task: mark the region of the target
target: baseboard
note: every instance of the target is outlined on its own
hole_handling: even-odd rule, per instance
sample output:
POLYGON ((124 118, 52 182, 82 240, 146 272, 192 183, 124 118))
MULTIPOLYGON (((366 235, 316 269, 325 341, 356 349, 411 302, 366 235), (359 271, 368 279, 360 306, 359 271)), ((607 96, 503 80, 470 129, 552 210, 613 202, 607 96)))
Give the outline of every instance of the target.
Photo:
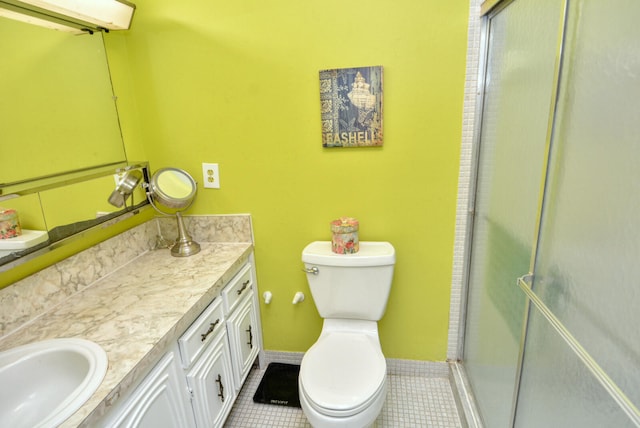
MULTIPOLYGON (((401 375, 421 377, 443 377, 448 378, 450 375, 449 365, 445 362, 438 362, 411 360, 395 359, 387 358, 387 370, 389 375, 401 375)), ((269 363, 273 362, 293 364, 300 364, 304 353, 298 352, 263 351, 260 360, 260 368, 262 369, 267 367, 269 363)))

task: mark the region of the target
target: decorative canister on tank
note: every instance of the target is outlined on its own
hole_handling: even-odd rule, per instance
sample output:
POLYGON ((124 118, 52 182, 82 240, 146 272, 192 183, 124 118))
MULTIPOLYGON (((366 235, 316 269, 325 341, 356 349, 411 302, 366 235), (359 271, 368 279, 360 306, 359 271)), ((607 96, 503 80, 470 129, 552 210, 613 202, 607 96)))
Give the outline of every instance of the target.
POLYGON ((19 236, 23 233, 19 222, 18 215, 16 211, 12 209, 6 209, 0 208, 0 239, 7 239, 19 236))
POLYGON ((331 222, 332 240, 332 252, 339 254, 352 254, 359 251, 359 242, 358 235, 359 223, 356 219, 348 217, 343 217, 331 222))

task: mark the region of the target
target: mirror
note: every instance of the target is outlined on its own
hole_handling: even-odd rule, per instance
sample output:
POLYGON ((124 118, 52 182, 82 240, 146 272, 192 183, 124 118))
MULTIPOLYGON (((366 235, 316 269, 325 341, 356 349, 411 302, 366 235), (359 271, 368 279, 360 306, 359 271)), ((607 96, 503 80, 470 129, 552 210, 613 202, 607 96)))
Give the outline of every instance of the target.
POLYGON ((178 227, 178 237, 176 242, 171 248, 171 255, 178 257, 185 257, 196 254, 200 251, 200 246, 197 242, 193 241, 184 224, 181 213, 189 207, 195 198, 197 187, 195 180, 185 171, 177 168, 164 168, 157 171, 151 179, 148 188, 147 195, 150 203, 158 212, 164 215, 170 215, 172 214, 160 209, 158 204, 175 211, 178 227))
POLYGON ((42 253, 71 241, 83 232, 109 221, 116 221, 125 214, 138 213, 141 208, 148 203, 144 187, 139 183, 130 186, 127 201, 116 210, 108 201, 109 195, 126 174, 131 174, 148 182, 148 166, 145 162, 116 169, 111 168, 93 176, 86 176, 64 182, 63 185, 44 188, 35 193, 30 193, 4 200, 0 199, 0 207, 16 211, 24 234, 8 239, 0 239, 0 272, 5 271, 29 260, 42 253))
MULTIPOLYGON (((138 187, 130 204, 117 211, 106 200, 116 185, 114 173, 130 170, 125 153, 102 33, 76 35, 52 30, 0 17, 0 119, 4 157, 0 174, 0 208, 17 210, 23 230, 41 231, 47 235, 42 243, 30 242, 19 248, 0 248, 0 271, 5 271, 34 257, 46 249, 61 245, 82 231, 136 209, 138 205, 148 204, 144 190, 138 187)), ((6 240, 1 244, 17 245, 6 240)))
POLYGON ((157 171, 153 176, 151 180, 151 193, 156 200, 166 207, 184 210, 190 206, 195 197, 196 191, 196 184, 193 178, 189 174, 182 170, 174 168, 164 168, 157 171))
POLYGON ((75 35, 43 28, 0 17, 0 99, 0 128, 2 132, 3 151, 14 158, 4 158, 0 178, 0 186, 71 171, 126 161, 112 88, 102 33, 75 35))

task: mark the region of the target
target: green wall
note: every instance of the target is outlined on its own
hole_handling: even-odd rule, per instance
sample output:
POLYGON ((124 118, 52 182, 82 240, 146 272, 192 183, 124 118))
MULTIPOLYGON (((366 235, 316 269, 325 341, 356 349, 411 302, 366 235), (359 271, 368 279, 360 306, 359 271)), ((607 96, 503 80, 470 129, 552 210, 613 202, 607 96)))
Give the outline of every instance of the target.
POLYGON ((345 214, 360 219, 360 240, 388 240, 396 247, 397 261, 394 282, 386 315, 380 323, 381 344, 387 357, 426 360, 446 359, 449 303, 464 82, 468 3, 414 0, 355 2, 340 0, 317 1, 281 0, 272 2, 204 0, 181 2, 165 0, 139 0, 131 31, 107 34, 106 40, 128 156, 148 159, 153 169, 170 165, 187 169, 201 182, 201 162, 219 162, 222 189, 200 189, 197 201, 187 214, 252 213, 254 225, 259 289, 273 292, 272 304, 261 307, 266 350, 304 351, 315 341, 322 325, 312 301, 300 260, 301 250, 311 240, 330 240, 329 221, 345 214), (322 149, 320 122, 318 71, 322 69, 384 65, 384 148, 322 149), (296 291, 303 291, 308 298, 296 307, 290 303, 296 291))

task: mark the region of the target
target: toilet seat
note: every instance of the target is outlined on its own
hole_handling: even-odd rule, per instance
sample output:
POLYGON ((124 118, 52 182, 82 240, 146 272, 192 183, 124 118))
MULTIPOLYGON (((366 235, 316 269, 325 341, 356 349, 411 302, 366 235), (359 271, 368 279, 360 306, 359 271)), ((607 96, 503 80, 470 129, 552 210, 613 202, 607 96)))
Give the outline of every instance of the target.
POLYGON ((318 340, 306 353, 301 364, 299 385, 310 406, 320 413, 328 416, 345 417, 356 414, 364 410, 374 401, 379 399, 380 394, 386 393, 386 362, 378 341, 377 335, 362 333, 333 331, 322 335, 318 340))
POLYGON ((358 406, 350 409, 342 410, 331 409, 320 406, 311 399, 309 398, 304 386, 300 385, 302 389, 302 393, 306 399, 306 402, 317 412, 325 416, 340 418, 344 418, 358 414, 369 408, 373 403, 379 400, 381 394, 386 394, 386 379, 380 386, 374 395, 358 406))

